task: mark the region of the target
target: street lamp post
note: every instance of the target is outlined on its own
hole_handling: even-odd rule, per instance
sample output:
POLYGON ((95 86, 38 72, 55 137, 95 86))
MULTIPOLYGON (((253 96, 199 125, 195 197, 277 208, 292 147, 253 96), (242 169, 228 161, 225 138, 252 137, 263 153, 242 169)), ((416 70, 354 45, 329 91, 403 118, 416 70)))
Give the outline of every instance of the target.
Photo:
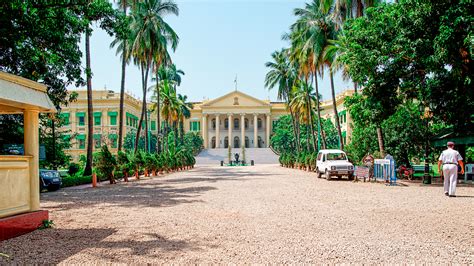
POLYGON ((432 183, 429 166, 428 160, 429 146, 429 128, 428 119, 426 119, 425 114, 425 108, 422 104, 419 107, 420 112, 422 115, 422 119, 425 132, 424 154, 424 167, 423 184, 430 184, 432 183))

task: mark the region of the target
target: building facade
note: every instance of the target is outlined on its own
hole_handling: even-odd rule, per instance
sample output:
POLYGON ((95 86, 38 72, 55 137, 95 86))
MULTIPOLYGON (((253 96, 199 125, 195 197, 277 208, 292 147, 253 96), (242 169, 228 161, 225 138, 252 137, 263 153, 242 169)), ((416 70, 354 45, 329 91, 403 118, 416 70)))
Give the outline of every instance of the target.
MULTIPOLYGON (((288 114, 285 103, 258 99, 239 91, 233 91, 218 98, 194 103, 190 118, 186 119, 184 123, 185 133, 190 131, 200 133, 204 141, 204 148, 208 149, 233 147, 260 148, 268 147, 274 123, 282 116, 288 114)), ((119 119, 119 108, 120 94, 112 91, 102 90, 94 90, 93 97, 94 149, 98 149, 104 144, 108 145, 112 152, 116 152, 118 135, 119 119)), ((72 148, 67 152, 76 160, 86 151, 87 135, 87 92, 83 90, 75 90, 78 96, 76 101, 63 108, 61 114, 65 122, 63 128, 71 137, 72 148)), ((336 96, 336 103, 339 117, 335 118, 332 106, 332 100, 321 102, 321 116, 326 119, 331 119, 334 124, 335 119, 339 119, 344 140, 347 144, 350 138, 351 132, 350 123, 351 119, 344 106, 344 97, 352 95, 354 91, 346 90, 336 96)), ((124 136, 138 127, 139 119, 141 112, 141 101, 125 93, 124 108, 124 123, 123 128, 124 136)), ((149 120, 149 129, 151 134, 157 134, 156 114, 148 114, 149 120)))

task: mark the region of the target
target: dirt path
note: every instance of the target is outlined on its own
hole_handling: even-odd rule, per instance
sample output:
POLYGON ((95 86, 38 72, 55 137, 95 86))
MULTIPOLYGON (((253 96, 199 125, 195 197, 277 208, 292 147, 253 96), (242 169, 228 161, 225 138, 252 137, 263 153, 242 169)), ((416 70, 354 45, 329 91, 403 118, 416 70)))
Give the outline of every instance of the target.
POLYGON ((412 263, 416 262, 473 264, 474 187, 459 187, 457 199, 445 197, 441 187, 400 186, 390 187, 380 184, 318 179, 313 174, 272 165, 250 167, 198 167, 190 171, 171 174, 163 177, 94 189, 66 189, 58 192, 42 194, 42 207, 49 210, 55 229, 40 230, 11 240, 0 242, 0 252, 11 256, 10 261, 0 257, 0 263, 101 263, 205 263, 214 262, 237 263, 308 263, 327 262, 412 263))

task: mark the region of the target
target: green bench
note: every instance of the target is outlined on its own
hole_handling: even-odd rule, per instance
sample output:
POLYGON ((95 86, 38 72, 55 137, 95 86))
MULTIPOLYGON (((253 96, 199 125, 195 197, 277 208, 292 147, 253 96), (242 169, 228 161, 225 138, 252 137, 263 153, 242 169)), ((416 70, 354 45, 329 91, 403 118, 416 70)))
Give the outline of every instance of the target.
MULTIPOLYGON (((424 174, 425 169, 425 165, 412 165, 413 173, 414 177, 415 175, 415 174, 419 173, 423 173, 424 174)), ((431 176, 435 176, 433 175, 435 174, 431 166, 429 166, 429 173, 431 176)))

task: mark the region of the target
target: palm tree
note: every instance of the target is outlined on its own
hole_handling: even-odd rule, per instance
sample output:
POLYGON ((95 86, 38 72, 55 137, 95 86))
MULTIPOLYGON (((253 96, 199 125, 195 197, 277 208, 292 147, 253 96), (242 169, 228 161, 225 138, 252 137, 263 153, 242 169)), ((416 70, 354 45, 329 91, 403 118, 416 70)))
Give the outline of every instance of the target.
MULTIPOLYGON (((312 121, 313 113, 313 109, 309 107, 314 105, 316 100, 316 96, 312 91, 312 87, 305 82, 301 81, 295 86, 293 92, 292 91, 293 96, 291 100, 290 104, 299 115, 300 122, 306 124, 306 130, 311 129, 311 125, 315 121, 312 121)), ((311 151, 311 141, 310 134, 307 134, 307 151, 311 151)))
POLYGON ((84 171, 84 175, 91 175, 92 173, 93 140, 92 135, 93 137, 93 114, 92 91, 92 74, 91 70, 90 47, 90 36, 92 32, 88 24, 85 34, 85 41, 86 63, 86 67, 87 91, 87 107, 88 105, 87 111, 88 123, 87 146, 87 150, 86 163, 84 171))
MULTIPOLYGON (((138 141, 141 131, 143 120, 145 117, 145 132, 148 132, 148 121, 146 117, 146 100, 147 84, 149 71, 153 63, 157 72, 167 54, 168 44, 171 44, 171 49, 175 50, 178 42, 178 37, 172 28, 164 21, 163 16, 170 14, 178 15, 179 10, 176 4, 171 0, 145 0, 142 2, 138 2, 132 13, 132 19, 131 28, 133 35, 132 52, 135 62, 141 67, 143 96, 143 105, 135 142, 135 151, 137 151, 138 145, 138 141)), ((146 133, 145 140, 148 141, 146 133)))
POLYGON ((297 133, 296 123, 296 119, 293 108, 289 103, 291 100, 291 91, 296 78, 295 68, 293 66, 290 62, 289 57, 289 49, 282 49, 282 50, 273 52, 271 56, 273 61, 266 62, 265 66, 270 69, 267 73, 265 79, 265 87, 270 90, 276 87, 278 88, 277 96, 279 100, 285 100, 286 102, 292 118, 293 128, 293 132, 295 139, 295 146, 300 152, 299 137, 297 133))
MULTIPOLYGON (((131 43, 130 36, 131 38, 130 27, 128 17, 125 18, 124 25, 116 35, 116 39, 114 39, 110 45, 111 48, 117 46, 116 54, 120 54, 122 60, 121 71, 121 84, 120 93, 119 116, 119 122, 118 151, 121 151, 123 142, 123 123, 125 84, 126 66, 130 61, 131 43)), ((121 0, 119 4, 125 16, 127 15, 128 0, 121 0)))
POLYGON ((187 100, 187 96, 185 95, 178 94, 179 111, 180 125, 180 137, 182 145, 184 142, 184 119, 187 119, 191 117, 191 111, 193 108, 193 104, 188 102, 187 100))

